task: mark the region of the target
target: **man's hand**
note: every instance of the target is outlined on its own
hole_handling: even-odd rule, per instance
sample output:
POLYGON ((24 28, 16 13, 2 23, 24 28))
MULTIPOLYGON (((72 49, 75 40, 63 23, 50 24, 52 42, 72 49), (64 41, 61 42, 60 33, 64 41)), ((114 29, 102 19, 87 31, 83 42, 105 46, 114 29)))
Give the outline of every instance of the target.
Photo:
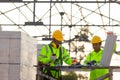
POLYGON ((75 65, 77 63, 77 59, 72 59, 72 65, 75 65))
POLYGON ((38 62, 38 65, 41 66, 49 66, 49 64, 46 64, 42 62, 38 62))
POLYGON ((38 61, 38 65, 41 66, 45 63, 39 62, 38 61))

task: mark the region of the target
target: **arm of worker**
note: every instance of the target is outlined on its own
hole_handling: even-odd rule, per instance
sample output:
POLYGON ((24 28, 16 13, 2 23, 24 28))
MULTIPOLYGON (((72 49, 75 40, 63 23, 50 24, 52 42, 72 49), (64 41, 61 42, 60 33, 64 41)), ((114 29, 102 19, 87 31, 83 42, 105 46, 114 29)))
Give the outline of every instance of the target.
POLYGON ((41 50, 38 56, 38 62, 40 62, 44 64, 48 64, 50 60, 49 54, 51 53, 48 53, 46 49, 46 45, 45 45, 43 46, 42 46, 41 50))
MULTIPOLYGON (((81 63, 85 66, 101 66, 103 65, 99 62, 101 61, 100 57, 92 58, 91 57, 92 53, 89 53, 86 57, 83 63, 81 63)), ((101 52, 101 54, 102 54, 102 53, 101 52)))
POLYGON ((89 53, 84 60, 82 64, 83 65, 87 65, 87 63, 91 61, 91 53, 89 53))
POLYGON ((64 62, 69 65, 72 65, 72 59, 66 49, 63 47, 63 54, 62 52, 63 56, 62 54, 63 60, 64 62))

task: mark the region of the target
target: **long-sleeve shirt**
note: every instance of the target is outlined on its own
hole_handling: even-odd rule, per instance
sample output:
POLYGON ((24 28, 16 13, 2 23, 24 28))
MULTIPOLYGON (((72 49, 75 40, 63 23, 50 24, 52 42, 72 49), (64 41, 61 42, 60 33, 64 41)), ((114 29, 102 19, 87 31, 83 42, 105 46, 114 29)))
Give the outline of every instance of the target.
MULTIPOLYGON (((103 50, 101 48, 100 51, 97 52, 93 51, 89 54, 87 55, 85 59, 84 64, 86 64, 86 63, 94 60, 99 64, 102 58, 103 50)), ((90 80, 96 80, 96 78, 97 78, 104 75, 108 73, 108 69, 93 69, 95 70, 91 70, 90 73, 90 80)), ((107 80, 109 79, 104 79, 107 80)))

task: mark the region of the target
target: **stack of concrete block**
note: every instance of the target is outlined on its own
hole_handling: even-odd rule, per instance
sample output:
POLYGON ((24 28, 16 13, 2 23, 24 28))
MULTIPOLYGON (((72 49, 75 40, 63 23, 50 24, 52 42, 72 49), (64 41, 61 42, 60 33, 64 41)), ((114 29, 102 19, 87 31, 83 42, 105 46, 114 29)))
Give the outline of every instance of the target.
POLYGON ((36 68, 32 66, 35 65, 37 65, 37 42, 36 40, 21 32, 15 31, 17 32, 7 31, 1 31, 0 34, 0 80, 36 80, 36 68))

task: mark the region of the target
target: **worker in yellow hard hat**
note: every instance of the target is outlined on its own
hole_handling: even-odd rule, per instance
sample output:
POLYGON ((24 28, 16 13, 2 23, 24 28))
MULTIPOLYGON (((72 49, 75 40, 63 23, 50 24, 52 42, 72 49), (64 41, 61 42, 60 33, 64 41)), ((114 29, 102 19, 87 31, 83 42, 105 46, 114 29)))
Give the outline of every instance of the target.
MULTIPOLYGON (((56 30, 52 33, 52 40, 50 44, 46 44, 46 45, 42 46, 41 50, 38 57, 38 61, 40 66, 42 66, 42 65, 46 65, 51 67, 51 66, 62 66, 63 65, 63 60, 66 64, 68 64, 68 65, 72 65, 72 59, 65 48, 61 45, 63 40, 64 40, 62 32, 60 30, 56 30)), ((43 80, 50 80, 52 76, 52 78, 55 78, 56 80, 61 80, 61 71, 58 69, 57 70, 54 70, 54 69, 46 69, 45 67, 42 69, 43 74, 48 75, 48 76, 44 76, 44 79, 43 80), (47 77, 50 76, 50 77, 47 77)))
MULTIPOLYGON (((92 46, 94 50, 87 55, 85 59, 84 64, 92 66, 90 65, 97 65, 95 64, 100 65, 100 62, 102 58, 103 50, 104 49, 101 49, 102 40, 101 39, 99 36, 94 36, 91 41, 92 46)), ((88 80, 98 80, 96 79, 100 77, 103 76, 108 73, 108 69, 93 69, 95 70, 91 70, 90 73, 90 79, 88 80)), ((108 80, 108 78, 104 79, 101 80, 108 80)))

